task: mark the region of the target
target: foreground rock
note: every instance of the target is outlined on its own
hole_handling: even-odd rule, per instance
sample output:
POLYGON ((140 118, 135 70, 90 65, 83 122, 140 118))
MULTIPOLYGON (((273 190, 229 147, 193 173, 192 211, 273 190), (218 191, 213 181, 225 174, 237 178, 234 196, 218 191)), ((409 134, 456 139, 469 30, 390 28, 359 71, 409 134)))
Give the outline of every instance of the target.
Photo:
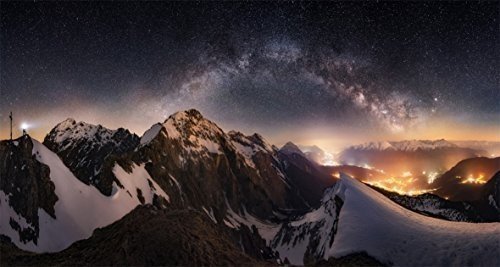
POLYGON ((258 261, 246 255, 233 243, 229 237, 221 232, 214 223, 206 219, 204 214, 191 210, 180 210, 174 211, 160 210, 151 205, 138 207, 119 221, 101 229, 97 229, 91 238, 77 242, 62 252, 49 254, 35 254, 21 251, 5 240, 1 244, 2 265, 113 265, 122 266, 126 265, 201 266, 225 266, 258 265, 269 264, 264 261, 258 261))

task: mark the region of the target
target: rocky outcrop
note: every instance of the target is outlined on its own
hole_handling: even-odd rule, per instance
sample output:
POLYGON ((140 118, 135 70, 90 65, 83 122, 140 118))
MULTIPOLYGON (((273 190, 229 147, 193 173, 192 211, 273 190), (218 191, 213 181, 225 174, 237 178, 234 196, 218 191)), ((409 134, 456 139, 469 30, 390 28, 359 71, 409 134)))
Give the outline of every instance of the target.
POLYGON ((244 206, 247 211, 262 218, 273 216, 273 211, 284 209, 304 209, 307 205, 304 201, 296 196, 281 168, 274 148, 265 142, 261 136, 255 135, 249 137, 239 133, 234 132, 227 134, 214 123, 204 117, 196 110, 181 111, 171 116, 159 127, 155 124, 142 138, 147 138, 130 157, 133 162, 146 164, 146 168, 156 182, 169 191, 173 205, 212 209, 217 221, 222 221, 225 217, 227 208, 240 212, 244 206))
POLYGON ((498 171, 483 187, 481 199, 482 201, 486 202, 500 213, 500 171, 498 171))
POLYGON ((321 205, 316 209, 300 217, 291 219, 289 222, 283 224, 280 230, 274 238, 272 242, 272 246, 279 254, 281 259, 294 265, 301 265, 305 264, 310 265, 315 264, 323 258, 325 251, 329 250, 334 242, 338 224, 339 214, 343 204, 343 199, 339 196, 341 188, 338 183, 335 187, 331 187, 327 189, 321 201, 321 205))
POLYGON ((33 154, 33 143, 30 136, 26 135, 12 141, 8 140, 0 141, 0 205, 5 207, 1 216, 10 216, 9 223, 12 229, 18 232, 20 237, 20 241, 25 243, 30 241, 37 242, 39 231, 39 209, 43 210, 52 217, 55 218, 54 206, 58 198, 54 191, 55 189, 54 183, 50 179, 50 170, 48 166, 43 164, 36 160, 36 155, 33 154), (20 218, 15 214, 8 214, 8 207, 12 208, 15 212, 25 219, 20 218))
POLYGON ((267 263, 247 256, 228 236, 219 230, 216 224, 205 218, 204 214, 193 210, 177 210, 173 211, 161 210, 149 205, 138 207, 119 221, 101 229, 97 229, 91 238, 77 242, 62 252, 49 254, 35 254, 21 251, 15 247, 4 238, 0 243, 0 253, 2 257, 2 265, 105 265, 170 266, 223 266, 262 265, 267 263))
POLYGON ((111 194, 113 181, 116 181, 111 171, 116 158, 123 154, 134 150, 139 144, 139 137, 122 128, 115 130, 111 130, 99 125, 94 125, 82 122, 77 122, 72 119, 68 119, 55 126, 45 138, 43 144, 56 153, 62 159, 64 163, 75 175, 80 180, 86 184, 95 186, 102 193, 108 196, 111 194))
POLYGON ((283 164, 283 168, 288 179, 298 191, 297 193, 303 197, 313 207, 317 207, 320 203, 321 198, 325 189, 333 185, 337 179, 327 172, 319 165, 315 162, 308 159, 306 155, 294 144, 289 142, 279 150, 278 157, 283 164))
POLYGON ((481 212, 482 217, 484 217, 486 221, 493 221, 500 222, 500 171, 490 178, 487 183, 482 186, 481 191, 481 195, 478 201, 473 202, 474 207, 481 212))

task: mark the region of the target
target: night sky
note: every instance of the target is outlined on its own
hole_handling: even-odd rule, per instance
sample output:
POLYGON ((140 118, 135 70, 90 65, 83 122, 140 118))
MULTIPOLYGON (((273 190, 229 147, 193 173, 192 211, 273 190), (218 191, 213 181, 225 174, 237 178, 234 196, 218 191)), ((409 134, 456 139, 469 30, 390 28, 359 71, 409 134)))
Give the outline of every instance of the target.
POLYGON ((13 110, 17 128, 23 123, 30 125, 29 132, 40 140, 57 123, 68 117, 113 128, 124 127, 140 135, 153 124, 182 109, 195 108, 227 130, 237 129, 249 134, 258 131, 278 146, 289 140, 302 144, 317 144, 329 150, 336 150, 343 145, 373 140, 424 139, 438 138, 492 140, 500 140, 499 2, 467 3, 338 3, 316 2, 275 3, 265 2, 254 3, 136 2, 9 3, 1 2, 0 6, 1 18, 0 121, 1 139, 8 138, 8 111, 13 110))

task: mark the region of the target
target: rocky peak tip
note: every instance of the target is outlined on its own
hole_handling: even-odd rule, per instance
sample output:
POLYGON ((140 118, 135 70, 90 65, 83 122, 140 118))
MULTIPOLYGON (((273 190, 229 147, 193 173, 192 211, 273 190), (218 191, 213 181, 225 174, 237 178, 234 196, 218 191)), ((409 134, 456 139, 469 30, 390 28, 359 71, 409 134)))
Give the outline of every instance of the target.
POLYGON ((296 145, 292 142, 290 141, 285 144, 285 145, 281 147, 280 151, 289 154, 295 154, 304 155, 303 151, 296 145))
POLYGON ((200 120, 204 118, 202 114, 198 110, 194 109, 190 109, 183 112, 188 116, 188 117, 193 118, 197 120, 200 120))
POLYGON ((188 118, 193 118, 197 120, 200 120, 204 118, 203 116, 198 110, 194 109, 187 109, 189 110, 180 111, 176 112, 169 116, 165 122, 169 120, 169 119, 178 120, 182 120, 188 118))
POLYGON ((189 109, 184 112, 187 114, 193 116, 202 116, 201 112, 196 109, 189 109))
POLYGON ((55 128, 58 129, 64 129, 76 124, 76 123, 75 119, 71 118, 68 118, 64 120, 57 124, 55 128))
POLYGON ((76 120, 72 118, 67 118, 61 122, 60 123, 60 124, 67 123, 73 124, 76 123, 76 120))
POLYGON ((297 145, 295 145, 292 141, 288 141, 283 147, 288 146, 293 146, 297 147, 297 145))
POLYGON ((281 149, 291 149, 300 151, 300 149, 297 145, 290 141, 289 140, 286 144, 281 147, 281 149))

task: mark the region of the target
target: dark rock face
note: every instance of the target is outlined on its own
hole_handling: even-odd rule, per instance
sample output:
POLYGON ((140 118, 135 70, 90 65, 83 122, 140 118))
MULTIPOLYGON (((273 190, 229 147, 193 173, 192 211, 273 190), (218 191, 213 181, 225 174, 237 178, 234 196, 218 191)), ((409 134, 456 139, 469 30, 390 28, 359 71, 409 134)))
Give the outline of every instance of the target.
POLYGON ((51 254, 34 254, 20 251, 4 240, 0 244, 2 259, 2 264, 11 265, 106 265, 130 266, 140 265, 185 266, 220 266, 263 265, 267 262, 256 260, 244 254, 238 246, 223 232, 218 229, 216 224, 206 219, 205 215, 192 210, 177 210, 173 211, 159 210, 152 206, 147 205, 138 207, 119 221, 101 229, 96 230, 91 238, 77 242, 62 252, 51 254))
POLYGON ((336 179, 327 172, 320 166, 314 162, 307 159, 305 154, 301 152, 297 146, 289 142, 279 151, 278 156, 279 159, 282 163, 286 175, 290 181, 298 191, 297 193, 305 199, 313 207, 317 207, 320 203, 321 198, 325 189, 331 186, 335 183, 336 179))
POLYGON ((39 226, 38 209, 42 209, 55 219, 54 205, 58 199, 55 193, 55 187, 53 183, 50 179, 50 172, 49 167, 36 160, 36 155, 33 155, 33 141, 27 135, 13 141, 0 141, 0 190, 4 192, 8 197, 8 203, 3 199, 0 200, 2 205, 10 205, 14 211, 26 219, 27 223, 33 227, 23 228, 15 218, 10 218, 10 226, 14 229, 19 232, 22 242, 26 242, 33 240, 36 244, 39 232, 39 226))
POLYGON ((112 182, 116 180, 112 172, 112 167, 114 166, 115 158, 136 148, 139 143, 139 137, 122 128, 115 130, 110 130, 99 125, 93 125, 81 122, 77 122, 72 119, 68 119, 56 125, 45 138, 43 144, 53 151, 62 159, 64 163, 75 175, 80 180, 86 184, 95 186, 102 194, 110 196, 112 188, 112 182))
POLYGON ((256 230, 243 224, 236 229, 227 228, 224 224, 230 210, 243 216, 248 213, 262 220, 278 221, 276 213, 285 213, 291 210, 305 212, 310 204, 300 196, 299 191, 286 174, 276 148, 270 145, 258 134, 247 136, 237 132, 226 133, 214 123, 204 118, 194 109, 172 115, 162 125, 155 125, 146 133, 138 148, 120 159, 118 163, 125 169, 133 163, 143 164, 150 175, 170 196, 169 209, 193 208, 199 211, 208 210, 213 213, 213 217, 222 227, 222 231, 227 232, 233 242, 242 247, 246 254, 258 259, 263 259, 276 257, 256 230))
POLYGON ((473 203, 476 209, 479 210, 486 221, 500 222, 500 170, 485 184, 482 186, 481 195, 478 201, 473 203))
POLYGON ((190 206, 200 209, 201 207, 212 208, 216 219, 222 221, 229 207, 236 211, 242 211, 242 207, 246 207, 249 212, 263 218, 269 217, 277 209, 302 209, 307 206, 303 200, 297 198, 287 181, 281 169, 274 150, 258 135, 248 137, 238 133, 226 134, 212 122, 202 117, 196 109, 174 114, 167 119, 155 137, 138 147, 137 151, 131 154, 130 159, 138 164, 146 162, 146 168, 155 181, 169 192, 173 206, 190 206), (236 146, 242 147, 251 152, 244 156, 236 146))
POLYGON ((488 204, 496 208, 500 213, 500 171, 499 171, 483 186, 483 190, 481 199, 488 202, 488 204))
POLYGON ((282 226, 272 241, 271 245, 276 251, 281 252, 280 256, 285 262, 289 261, 293 264, 298 265, 315 265, 324 258, 325 252, 329 250, 333 244, 337 230, 340 212, 343 205, 343 200, 335 193, 338 184, 333 187, 326 189, 322 199, 320 207, 302 216, 291 216, 282 226))
POLYGON ((339 259, 333 258, 328 259, 328 261, 322 260, 315 265, 318 266, 324 266, 337 267, 343 266, 341 267, 346 267, 353 266, 351 267, 360 266, 386 266, 371 256, 364 252, 360 253, 356 253, 342 257, 338 258, 339 259))

